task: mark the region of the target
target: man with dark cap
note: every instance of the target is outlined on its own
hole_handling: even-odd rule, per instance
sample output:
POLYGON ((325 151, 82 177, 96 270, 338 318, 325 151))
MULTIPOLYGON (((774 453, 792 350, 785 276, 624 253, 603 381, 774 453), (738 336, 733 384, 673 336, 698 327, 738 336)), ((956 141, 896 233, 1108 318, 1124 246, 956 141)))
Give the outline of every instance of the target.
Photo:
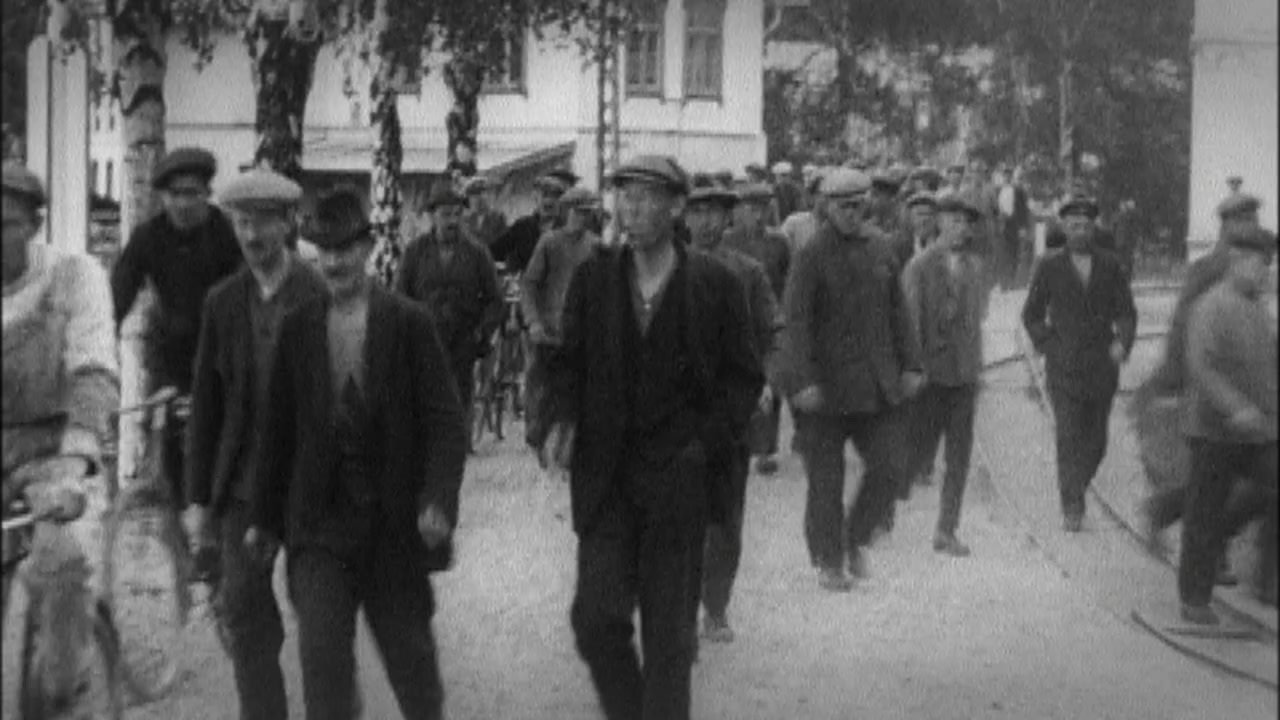
POLYGON ((896 248, 903 266, 912 258, 922 253, 930 247, 938 236, 938 200, 930 193, 926 191, 913 194, 905 202, 908 223, 900 229, 896 237, 896 248))
POLYGON ((584 188, 572 188, 561 197, 562 212, 566 218, 565 226, 549 233, 540 240, 521 280, 521 301, 524 317, 529 326, 529 338, 534 350, 526 380, 529 413, 526 419, 526 442, 536 451, 542 447, 547 429, 541 408, 546 389, 546 369, 551 355, 562 340, 562 316, 569 283, 578 267, 595 253, 601 242, 599 236, 589 230, 590 221, 600 203, 596 194, 584 188))
MULTIPOLYGON (((210 183, 216 172, 216 160, 208 151, 197 148, 178 148, 165 155, 155 167, 151 184, 158 192, 164 211, 136 227, 112 271, 111 283, 117 329, 130 312, 142 287, 149 281, 155 293, 155 303, 150 312, 144 344, 144 360, 155 388, 174 387, 181 395, 190 394, 204 299, 210 288, 240 268, 244 261, 232 227, 224 213, 210 204, 210 183)), ((183 422, 171 422, 162 452, 166 473, 174 484, 174 500, 181 503, 183 422)))
POLYGON ((463 225, 468 234, 486 248, 490 248, 508 229, 507 221, 501 213, 492 207, 494 188, 493 182, 486 177, 478 176, 466 180, 463 191, 468 203, 468 207, 464 214, 463 225))
POLYGON ((470 412, 473 393, 473 368, 479 352, 501 320, 503 301, 497 273, 489 251, 465 235, 461 228, 462 211, 465 201, 446 183, 437 183, 430 192, 426 206, 433 218, 432 230, 408 243, 393 287, 408 299, 424 304, 430 310, 451 365, 464 410, 470 412))
POLYGON ((763 382, 743 290, 729 269, 704 254, 690 251, 674 240, 675 224, 688 192, 687 175, 671 157, 641 155, 623 164, 610 179, 618 191, 619 218, 626 239, 621 247, 604 249, 581 266, 571 281, 564 314, 564 342, 552 359, 549 415, 555 420, 544 450, 558 465, 570 468, 573 523, 579 539, 577 584, 571 617, 578 650, 589 669, 607 719, 686 720, 690 717, 690 678, 695 649, 693 605, 707 522, 724 521, 730 469, 763 382), (632 643, 637 605, 642 629, 643 667, 632 643))
POLYGON ((365 270, 375 243, 358 197, 342 191, 321 200, 309 239, 318 247, 318 265, 329 292, 284 316, 267 386, 250 511, 252 523, 243 540, 250 553, 266 566, 283 540, 286 549, 288 592, 297 617, 304 704, 308 720, 346 720, 353 716, 356 613, 363 610, 403 717, 426 720, 444 718, 444 696, 431 624, 436 605, 429 575, 450 567, 466 447, 463 415, 447 357, 429 312, 382 288, 365 270))
POLYGON ((1127 279, 1113 254, 1096 249, 1093 238, 1098 210, 1093 199, 1074 195, 1059 210, 1067 240, 1066 251, 1045 257, 1037 267, 1022 312, 1022 321, 1037 351, 1045 355, 1047 383, 1055 422, 1058 481, 1065 530, 1080 533, 1086 508, 1084 496, 1105 455, 1111 406, 1118 387, 1119 367, 1128 359, 1136 328, 1136 309, 1127 279))
MULTIPOLYGON (((753 258, 764 267, 775 297, 782 297, 790 268, 791 258, 786 236, 766 224, 774 194, 766 184, 745 184, 738 189, 739 204, 735 210, 736 220, 733 227, 725 232, 724 245, 753 258)), ((758 412, 752 417, 751 440, 751 452, 757 457, 756 470, 763 475, 771 475, 777 471, 778 438, 781 408, 781 397, 771 397, 767 412, 758 412)))
POLYGON ((942 199, 938 204, 941 228, 937 243, 909 261, 903 273, 904 293, 920 343, 927 382, 920 396, 912 402, 909 438, 910 458, 906 478, 915 478, 933 464, 941 438, 945 436, 945 471, 940 510, 933 541, 934 550, 956 557, 969 556, 969 548, 955 537, 969 468, 979 378, 982 368, 982 324, 987 312, 991 278, 982 255, 975 246, 975 225, 983 219, 978 200, 969 191, 942 199))
POLYGON ((535 180, 539 201, 538 207, 534 212, 515 221, 505 233, 489 247, 494 260, 504 264, 506 273, 517 274, 524 272, 540 238, 549 231, 560 227, 563 223, 558 204, 561 196, 576 183, 576 175, 566 170, 553 170, 535 180))
POLYGON ((250 505, 254 492, 252 470, 261 452, 262 429, 258 424, 280 326, 286 313, 328 293, 319 274, 285 247, 296 222, 295 210, 303 191, 297 184, 269 170, 252 170, 238 176, 222 192, 219 203, 229 214, 247 265, 214 287, 205 300, 193 378, 191 416, 187 428, 184 476, 194 538, 199 545, 218 547, 222 575, 215 602, 215 621, 231 658, 242 720, 284 720, 288 717, 285 688, 278 658, 285 635, 272 584, 272 563, 261 563, 247 553, 242 541, 250 523, 250 505))
POLYGON ((868 575, 864 550, 893 505, 896 486, 905 471, 903 402, 917 394, 924 382, 918 347, 900 285, 900 265, 891 241, 869 225, 866 205, 871 183, 865 172, 838 168, 823 180, 827 220, 817 236, 795 259, 784 297, 784 329, 773 383, 790 401, 795 417, 798 444, 808 476, 805 533, 811 559, 820 572, 820 587, 834 592, 848 592, 853 588, 844 568, 859 579, 868 575), (844 447, 851 438, 863 460, 864 478, 847 520, 843 499, 845 464, 844 447))
MULTIPOLYGON (((693 247, 720 261, 733 272, 746 294, 755 345, 765 367, 771 362, 775 347, 775 335, 780 326, 777 303, 762 265, 751 257, 729 248, 723 240, 732 210, 738 199, 732 191, 714 187, 695 188, 691 191, 685 210, 685 218, 691 232, 693 247)), ((743 516, 750 455, 750 448, 741 443, 737 447, 730 477, 731 491, 724 521, 708 526, 702 571, 701 599, 706 611, 702 635, 712 642, 730 642, 735 637, 727 619, 727 610, 742 551, 743 516)), ((757 407, 756 413, 771 412, 775 397, 766 384, 757 407)), ((695 602, 694 617, 696 622, 697 606, 695 602)))
POLYGON ((1178 574, 1178 587, 1182 618, 1195 624, 1216 624, 1219 620, 1209 606, 1218 562, 1225 552, 1227 501, 1237 478, 1245 478, 1253 487, 1269 489, 1268 519, 1258 536, 1259 554, 1253 591, 1266 603, 1275 604, 1276 549, 1277 339, 1275 323, 1263 299, 1276 249, 1276 235, 1259 229, 1240 229, 1226 235, 1228 266, 1220 281, 1195 302, 1187 324, 1185 353, 1188 391, 1184 428, 1191 450, 1191 469, 1178 574))

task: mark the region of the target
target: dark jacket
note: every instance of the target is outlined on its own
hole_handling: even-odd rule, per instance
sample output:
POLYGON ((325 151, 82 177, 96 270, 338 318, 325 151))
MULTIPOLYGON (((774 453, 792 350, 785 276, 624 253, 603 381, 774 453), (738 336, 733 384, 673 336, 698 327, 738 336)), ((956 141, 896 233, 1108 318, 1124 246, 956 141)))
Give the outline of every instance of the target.
MULTIPOLYGON (((630 285, 627 277, 631 250, 627 247, 601 249, 580 267, 571 281, 564 314, 564 343, 548 362, 549 384, 548 415, 556 422, 572 423, 577 429, 571 468, 571 496, 575 531, 581 534, 590 530, 619 476, 619 463, 627 437, 627 359, 624 355, 624 335, 634 318, 623 314, 630 285)), ((665 293, 684 293, 682 323, 695 386, 703 392, 691 402, 700 409, 696 439, 702 441, 708 460, 712 519, 723 517, 727 473, 763 385, 763 373, 754 345, 744 292, 730 271, 710 256, 675 245, 684 266, 683 282, 670 284, 665 293)))
POLYGON ((774 384, 787 398, 814 384, 821 389, 826 405, 820 412, 833 415, 876 412, 903 401, 901 374, 908 370, 921 371, 920 351, 900 285, 901 266, 892 241, 870 228, 862 238, 843 238, 830 224, 824 224, 816 237, 796 255, 784 297, 784 326, 778 364, 772 371, 774 384))
MULTIPOLYGON (((428 570, 442 570, 451 563, 451 545, 427 552, 416 527, 419 511, 434 503, 455 527, 467 445, 463 412, 446 357, 428 312, 376 286, 370 296, 364 353, 366 374, 364 394, 372 422, 369 477, 376 479, 376 501, 382 521, 377 531, 402 558, 419 561, 428 570)), ((328 298, 308 303, 287 316, 283 322, 262 422, 263 436, 254 485, 253 523, 284 539, 288 548, 319 547, 348 552, 360 540, 349 499, 336 470, 340 459, 333 431, 335 392, 332 386, 327 328, 328 298)))
MULTIPOLYGON (((254 408, 260 407, 264 398, 253 398, 256 389, 253 328, 250 321, 250 294, 259 291, 257 282, 246 267, 213 288, 206 299, 194 373, 191 414, 187 427, 184 478, 187 502, 214 507, 216 513, 223 509, 236 482, 251 469, 253 458, 247 457, 256 418, 254 408)), ((295 259, 278 298, 286 311, 325 296, 327 291, 319 275, 302 261, 295 259)))
POLYGON ((489 247, 494 260, 505 264, 506 273, 522 273, 527 266, 540 239, 544 232, 542 216, 537 211, 518 219, 496 240, 489 247))
POLYGON ((1088 286, 1083 283, 1068 251, 1045 256, 1036 268, 1022 313, 1022 321, 1036 349, 1045 355, 1047 379, 1050 388, 1075 397, 1098 398, 1113 395, 1118 386, 1119 367, 1110 358, 1110 345, 1118 338, 1127 354, 1133 345, 1136 327, 1136 311, 1129 285, 1118 262, 1112 254, 1104 251, 1095 251, 1088 286))
POLYGON ((503 301, 493 260, 488 250, 476 242, 464 237, 457 241, 453 256, 447 264, 442 261, 438 242, 433 231, 415 239, 406 247, 395 282, 397 292, 426 306, 435 321, 440 338, 456 367, 467 366, 474 361, 481 343, 486 340, 502 319, 503 301))
POLYGON ((789 244, 785 235, 771 228, 765 228, 757 232, 749 232, 743 228, 729 228, 721 242, 729 248, 744 254, 758 261, 763 267, 768 278, 775 297, 782 297, 792 261, 790 254, 789 244))
POLYGON ((903 288, 911 312, 913 329, 918 333, 925 371, 929 382, 946 386, 958 386, 977 382, 982 369, 982 324, 987 314, 991 288, 990 273, 986 263, 977 253, 968 253, 968 271, 953 278, 949 263, 953 250, 942 245, 933 245, 908 263, 903 272, 903 288))
POLYGON ((147 332, 145 362, 162 384, 176 384, 183 393, 189 389, 205 297, 211 288, 243 265, 243 257, 229 221, 218 208, 211 208, 206 222, 190 231, 181 231, 174 227, 166 214, 162 213, 140 224, 133 232, 112 271, 111 281, 115 318, 118 327, 131 310, 141 289, 149 280, 154 289, 156 304, 152 309, 147 332))

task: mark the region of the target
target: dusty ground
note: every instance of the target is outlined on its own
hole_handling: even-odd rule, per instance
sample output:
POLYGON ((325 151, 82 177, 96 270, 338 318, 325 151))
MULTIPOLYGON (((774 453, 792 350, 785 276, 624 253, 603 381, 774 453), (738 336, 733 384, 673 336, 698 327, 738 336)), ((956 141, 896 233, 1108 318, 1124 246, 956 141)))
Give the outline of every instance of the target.
MULTIPOLYGON (((730 614, 739 639, 729 646, 706 646, 694 674, 695 717, 763 720, 824 718, 1177 720, 1273 718, 1279 707, 1276 693, 1213 672, 1179 655, 1122 618, 1135 593, 1159 591, 1168 581, 1113 528, 1095 520, 1080 539, 1063 538, 1052 515, 1056 494, 1037 447, 1048 442, 1028 400, 1016 392, 989 393, 983 402, 979 427, 991 481, 974 472, 960 533, 975 551, 966 561, 940 558, 928 547, 937 508, 937 486, 918 492, 899 514, 898 529, 871 550, 872 579, 847 596, 820 591, 801 540, 804 478, 796 458, 786 457, 777 478, 750 480, 745 555, 730 614)), ((575 543, 567 521, 567 486, 541 475, 529 454, 513 444, 483 447, 469 467, 463 493, 458 566, 437 580, 439 611, 435 619, 451 719, 583 720, 600 717, 585 669, 575 656, 568 624, 575 543)), ((189 638, 190 671, 172 699, 133 711, 131 719, 235 719, 234 686, 206 619, 199 620, 189 638)), ((399 717, 366 634, 361 633, 360 658, 368 719, 399 717)), ((290 634, 284 656, 293 718, 303 718, 294 637, 290 634)))

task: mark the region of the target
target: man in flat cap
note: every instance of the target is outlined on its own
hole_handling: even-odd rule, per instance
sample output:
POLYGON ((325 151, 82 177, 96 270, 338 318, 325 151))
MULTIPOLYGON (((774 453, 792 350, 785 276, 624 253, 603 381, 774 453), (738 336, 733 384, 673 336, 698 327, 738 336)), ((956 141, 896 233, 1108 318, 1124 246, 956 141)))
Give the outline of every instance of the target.
POLYGON ((224 190, 219 201, 229 216, 246 263, 244 267, 213 287, 205 299, 194 367, 191 413, 186 436, 184 481, 196 542, 217 548, 222 576, 216 599, 216 622, 233 665, 241 719, 282 720, 288 717, 285 688, 279 658, 285 634, 272 586, 272 565, 260 563, 246 551, 242 541, 250 523, 250 507, 256 479, 252 471, 260 455, 263 432, 260 422, 268 392, 266 387, 283 317, 295 308, 328 293, 321 276, 286 246, 295 231, 296 209, 303 190, 294 182, 269 170, 254 169, 237 176, 224 190))
MULTIPOLYGON (((111 412, 119 407, 117 351, 111 318, 108 282, 100 263, 85 253, 68 253, 37 238, 47 197, 43 182, 25 167, 8 161, 3 164, 2 218, 3 222, 3 353, 0 369, 3 375, 3 501, 6 511, 12 501, 25 496, 33 512, 54 522, 39 526, 31 558, 41 560, 22 566, 30 582, 46 589, 48 608, 84 607, 83 602, 103 599, 102 549, 103 520, 108 509, 105 476, 97 470, 102 462, 100 440, 108 430, 111 412)), ((70 632, 45 633, 53 642, 41 648, 47 661, 43 678, 51 706, 64 705, 68 716, 86 717, 89 689, 101 689, 98 678, 88 677, 89 668, 100 673, 100 666, 85 661, 88 645, 73 624, 70 632)), ((10 584, 15 574, 6 566, 0 608, 7 608, 10 584)), ((7 532, 4 562, 10 561, 7 532)))
POLYGON ((559 198, 576 183, 576 176, 565 170, 553 170, 536 179, 535 185, 538 195, 538 206, 535 211, 515 221, 506 232, 490 248, 494 260, 504 265, 504 273, 521 274, 527 266, 539 239, 548 232, 563 225, 563 218, 560 213, 559 198))
POLYGON ((1086 509, 1085 494, 1105 455, 1111 406, 1118 387, 1119 367, 1128 359, 1136 328, 1136 310, 1127 278, 1114 254, 1096 249, 1093 239, 1098 208, 1091 198, 1073 195, 1058 210, 1066 237, 1066 251, 1045 257, 1036 268, 1022 312, 1022 321, 1037 351, 1045 355, 1047 384, 1055 422, 1058 482, 1065 530, 1080 533, 1086 509))
MULTIPOLYGON (((1179 434, 1171 432, 1180 414, 1178 399, 1185 396, 1188 370, 1186 356, 1187 324, 1191 309, 1204 293, 1219 283, 1230 268, 1230 255, 1227 237, 1247 234, 1260 228, 1258 213, 1260 202, 1253 196, 1243 194, 1227 198, 1217 208, 1220 221, 1219 238, 1213 250, 1190 264, 1170 321, 1162 362, 1137 390, 1130 404, 1130 415, 1138 420, 1145 467, 1149 475, 1161 467, 1182 468, 1189 464, 1189 451, 1179 434), (1169 457, 1185 458, 1185 462, 1166 463, 1169 457), (1150 453, 1156 453, 1161 457, 1149 459, 1150 453)), ((1182 517, 1186 504, 1186 483, 1179 479, 1160 477, 1152 478, 1158 489, 1144 503, 1149 543, 1154 547, 1162 546, 1162 532, 1182 517)), ((1256 513, 1252 499, 1238 496, 1232 503, 1230 527, 1239 531, 1256 513)), ((1225 554, 1219 560, 1218 584, 1234 584, 1236 580, 1225 554)))
POLYGON ((582 264, 571 280, 563 318, 563 342, 551 361, 548 416, 554 420, 544 451, 570 471, 573 524, 579 540, 577 586, 570 616, 579 652, 589 669, 606 717, 685 720, 690 716, 690 675, 695 650, 694 599, 707 522, 724 521, 730 469, 763 383, 744 294, 732 272, 705 254, 690 251, 675 239, 675 224, 688 192, 687 176, 671 157, 641 155, 623 164, 610 179, 618 194, 618 215, 625 238, 622 247, 604 249, 582 264), (643 667, 632 643, 636 607, 640 613, 643 667))
POLYGON ((548 427, 541 411, 542 399, 545 395, 547 366, 551 355, 562 342, 562 319, 569 283, 578 267, 593 255, 601 243, 600 237, 588 228, 599 205, 599 196, 585 188, 572 188, 561 197, 562 212, 566 220, 566 225, 543 236, 535 249, 529 264, 521 278, 521 303, 525 319, 529 326, 529 338, 533 347, 532 360, 526 378, 527 401, 526 442, 537 451, 542 447, 548 427))
MULTIPOLYGON (((728 247, 723 240, 732 210, 739 198, 731 191, 712 186, 693 189, 686 204, 685 219, 691 233, 693 247, 723 263, 737 278, 747 298, 755 345, 765 367, 771 362, 781 321, 776 300, 763 265, 751 257, 728 247)), ((724 520, 708 527, 702 568, 701 603, 705 609, 703 636, 713 642, 731 642, 734 634, 727 620, 727 610, 733 585, 741 558, 744 509, 751 448, 746 444, 738 444, 730 476, 731 488, 724 520)), ((775 395, 766 385, 756 409, 756 416, 774 411, 775 395)), ((696 603, 693 611, 696 622, 697 610, 696 603)))
POLYGON ((502 213, 493 208, 493 197, 496 189, 492 180, 483 176, 477 176, 467 180, 463 187, 463 192, 467 200, 468 205, 464 214, 463 223, 464 230, 474 239, 486 248, 491 248, 495 242, 507 232, 508 224, 502 213))
POLYGON ((1276 250, 1276 235, 1261 229, 1234 229, 1224 237, 1229 267, 1223 277, 1193 305, 1186 330, 1187 404, 1184 427, 1191 450, 1190 474, 1178 575, 1178 590, 1183 619, 1198 624, 1217 624, 1217 618, 1210 605, 1217 567, 1225 552, 1227 503, 1240 477, 1266 497, 1267 519, 1258 536, 1258 557, 1252 591, 1263 601, 1274 606, 1276 594, 1277 350, 1275 322, 1266 306, 1265 293, 1276 250))
POLYGON ((945 198, 938 203, 940 231, 937 242, 908 262, 903 274, 903 286, 913 326, 918 334, 927 384, 911 406, 908 478, 915 478, 932 465, 941 439, 945 437, 945 471, 940 510, 933 541, 934 550, 956 557, 968 556, 969 548, 956 537, 971 455, 979 378, 982 368, 982 324, 987 313, 991 275, 976 244, 975 225, 983 220, 979 200, 968 192, 945 198))
POLYGON ((474 387, 473 378, 474 363, 502 319, 503 300, 497 271, 489 251, 467 236, 462 230, 462 214, 465 201, 448 183, 440 182, 432 188, 426 205, 434 220, 431 230, 410 242, 406 248, 394 285, 398 292, 411 300, 424 304, 431 313, 451 364, 464 409, 470 413, 474 387))
POLYGON ((354 650, 357 611, 363 609, 400 709, 406 718, 442 719, 444 698, 431 622, 436 606, 429 574, 449 568, 466 452, 466 428, 448 358, 429 311, 382 288, 365 270, 375 243, 359 197, 341 190, 320 200, 309 237, 319 250, 318 266, 329 293, 307 302, 284 317, 268 383, 245 546, 265 565, 283 540, 286 550, 288 591, 297 616, 304 703, 308 720, 347 720, 355 701, 354 650))
POLYGON ((794 258, 801 247, 807 244, 816 234, 821 223, 822 209, 824 198, 819 190, 827 168, 816 169, 807 179, 805 188, 807 209, 794 213, 783 221, 779 230, 787 240, 789 256, 794 258))
MULTIPOLYGON (((154 303, 147 318, 144 345, 144 361, 154 388, 174 387, 181 396, 190 393, 204 298, 212 287, 241 267, 244 260, 231 225, 224 213, 210 204, 210 183, 216 172, 216 160, 208 151, 198 148, 177 148, 166 155, 156 164, 151 184, 158 193, 164 211, 135 227, 112 271, 111 283, 117 332, 132 309, 139 292, 149 282, 154 292, 154 303)), ((174 499, 181 502, 183 422, 171 422, 161 456, 168 476, 174 484, 174 499)))
POLYGON ((820 572, 820 587, 844 593, 853 587, 845 569, 858 578, 867 576, 865 549, 893 505, 895 488, 905 470, 903 401, 916 395, 924 382, 919 352, 900 284, 901 267, 892 242, 869 225, 867 201, 872 181, 861 171, 837 169, 823 180, 827 220, 816 237, 795 257, 784 297, 784 328, 773 385, 788 397, 795 415, 797 441, 809 479, 805 516, 805 533, 811 559, 820 572), (843 496, 845 468, 844 446, 851 438, 863 460, 864 478, 847 520, 843 496))
MULTIPOLYGON (((787 237, 767 224, 773 194, 767 184, 747 183, 737 189, 738 202, 733 227, 727 230, 723 241, 727 248, 740 252, 754 259, 764 267, 775 298, 782 298, 791 263, 791 256, 787 237)), ((756 470, 763 475, 771 475, 776 472, 781 398, 774 397, 769 400, 767 412, 759 412, 752 418, 751 451, 757 457, 756 470)))
POLYGON ((932 193, 925 191, 912 194, 905 202, 908 223, 899 231, 896 239, 900 259, 904 265, 913 257, 922 253, 930 247, 936 239, 939 231, 938 218, 938 202, 932 193))

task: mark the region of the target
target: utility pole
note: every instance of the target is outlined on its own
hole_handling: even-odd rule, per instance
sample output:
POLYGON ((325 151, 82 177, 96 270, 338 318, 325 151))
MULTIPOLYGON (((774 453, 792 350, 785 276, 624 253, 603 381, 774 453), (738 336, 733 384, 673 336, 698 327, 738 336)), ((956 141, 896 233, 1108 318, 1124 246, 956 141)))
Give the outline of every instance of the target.
POLYGON ((596 41, 595 56, 597 67, 597 91, 598 103, 596 140, 597 160, 597 187, 603 188, 606 173, 618 164, 620 152, 621 97, 619 53, 621 17, 615 0, 599 0, 599 28, 596 41))

